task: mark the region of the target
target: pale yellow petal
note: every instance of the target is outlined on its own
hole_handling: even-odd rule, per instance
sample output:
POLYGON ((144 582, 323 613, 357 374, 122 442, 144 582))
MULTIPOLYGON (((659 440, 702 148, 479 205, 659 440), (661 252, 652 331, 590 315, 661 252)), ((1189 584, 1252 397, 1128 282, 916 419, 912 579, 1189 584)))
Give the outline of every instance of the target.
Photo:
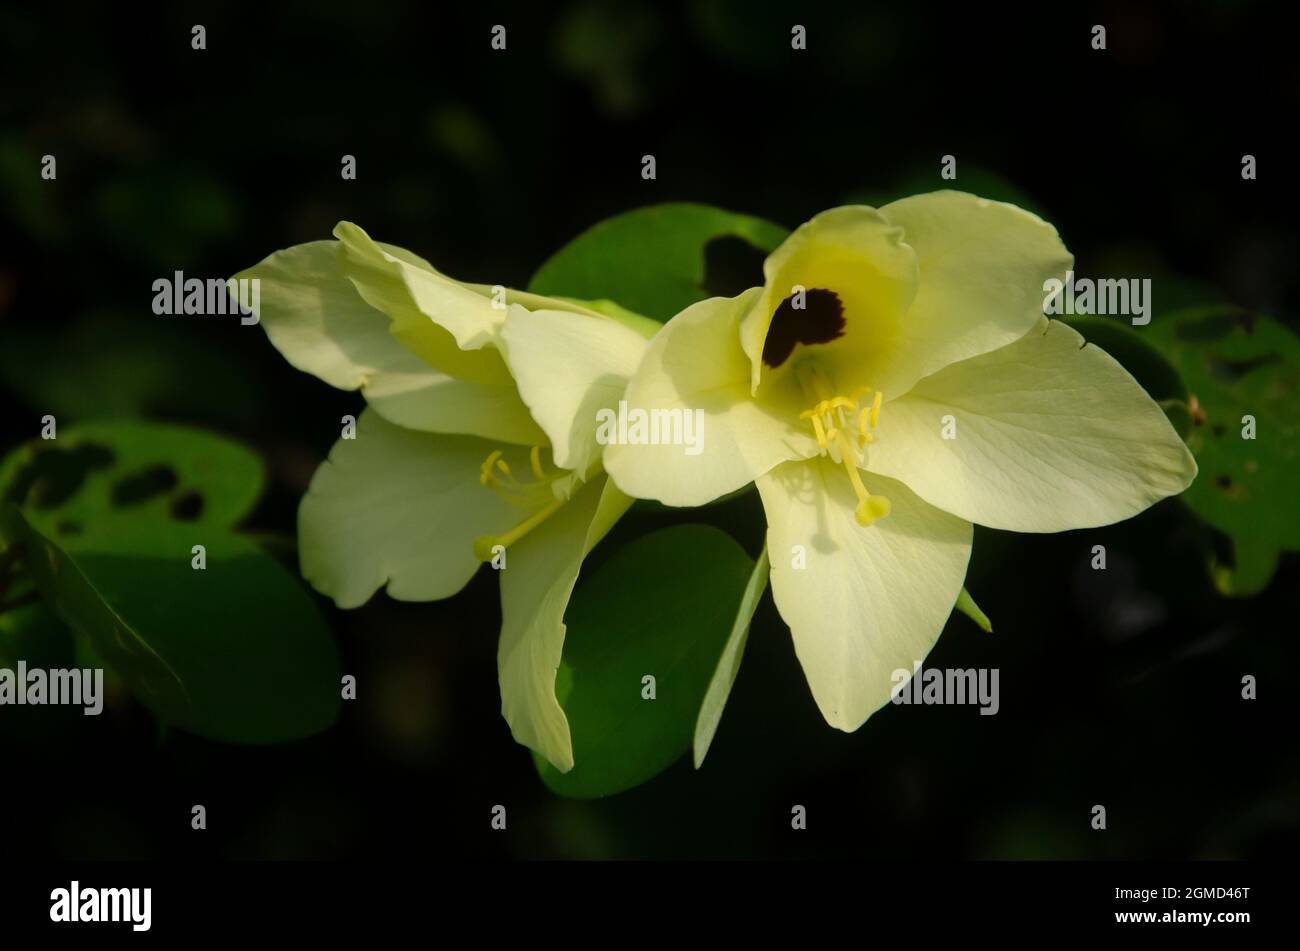
POLYGON ((603 447, 596 441, 599 411, 616 407, 648 346, 645 337, 610 319, 550 310, 531 311, 512 305, 502 329, 504 352, 525 404, 548 436, 556 466, 584 474, 599 460, 603 447))
POLYGON ((852 388, 867 380, 878 389, 904 331, 906 315, 917 290, 917 264, 913 249, 904 243, 904 232, 875 209, 864 206, 846 206, 822 212, 795 230, 764 262, 765 287, 740 325, 741 342, 751 366, 751 392, 758 394, 762 378, 780 376, 803 357, 815 356, 827 372, 852 388), (810 322, 817 312, 818 294, 831 292, 844 320, 839 334, 823 343, 802 343, 773 353, 779 335, 773 317, 782 311, 785 322, 810 322))
POLYGON ((1052 225, 1016 206, 955 191, 942 191, 903 198, 880 209, 885 218, 902 228, 905 242, 914 249, 919 266, 918 291, 902 327, 902 333, 890 367, 871 383, 890 399, 903 395, 917 380, 953 363, 1005 346, 1028 333, 1043 315, 1044 285, 1049 278, 1063 279, 1074 260, 1052 225))
POLYGON ((1105 525, 1131 517, 1161 499, 1182 492, 1196 474, 1196 463, 1160 408, 1119 363, 1063 323, 1040 318, 1036 329, 1011 345, 949 366, 918 383, 907 395, 883 408, 875 442, 868 447, 867 468, 903 481, 929 503, 980 525, 1023 532, 1048 532, 1105 525))
POLYGON ((963 586, 971 547, 972 526, 927 504, 899 482, 863 473, 867 490, 890 500, 891 514, 864 528, 853 518, 857 500, 843 469, 822 457, 813 461, 785 463, 757 481, 768 521, 767 546, 772 565, 771 582, 776 605, 791 630, 797 654, 817 704, 830 725, 851 732, 890 699, 896 670, 912 671, 914 661, 922 661, 937 640, 963 586))
POLYGON ((566 716, 555 695, 555 679, 562 655, 566 628, 563 619, 584 558, 633 502, 604 477, 584 485, 555 515, 508 549, 501 575, 502 627, 498 651, 498 665, 503 714, 516 740, 541 754, 561 772, 573 768, 572 742, 566 716))
POLYGON ((760 292, 755 288, 736 298, 715 298, 699 302, 674 317, 651 342, 625 396, 629 424, 633 413, 660 413, 663 420, 679 420, 682 439, 657 445, 620 443, 607 446, 604 457, 605 468, 624 491, 636 497, 653 499, 675 506, 698 506, 742 487, 781 462, 813 455, 819 450, 809 426, 798 419, 804 399, 792 377, 765 392, 763 401, 750 396, 750 365, 739 339, 739 325, 760 292), (697 445, 686 445, 686 425, 692 425, 697 445))
POLYGON ((400 343, 435 369, 473 383, 506 384, 511 380, 502 358, 492 344, 506 311, 491 298, 413 262, 413 256, 395 254, 395 250, 374 242, 360 227, 348 222, 340 222, 333 231, 340 242, 340 266, 365 301, 391 319, 390 331, 400 343))

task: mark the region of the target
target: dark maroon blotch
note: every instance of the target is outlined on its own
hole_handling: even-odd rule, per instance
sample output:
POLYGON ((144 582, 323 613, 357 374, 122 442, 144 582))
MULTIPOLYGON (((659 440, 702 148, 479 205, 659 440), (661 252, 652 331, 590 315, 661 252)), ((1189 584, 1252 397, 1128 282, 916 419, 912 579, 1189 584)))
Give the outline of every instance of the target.
POLYGON ((774 368, 784 363, 792 353, 796 344, 813 344, 826 343, 843 335, 845 323, 843 306, 836 292, 825 289, 809 289, 804 294, 804 308, 798 310, 793 306, 794 294, 786 298, 778 307, 772 318, 764 345, 762 357, 765 364, 774 368))

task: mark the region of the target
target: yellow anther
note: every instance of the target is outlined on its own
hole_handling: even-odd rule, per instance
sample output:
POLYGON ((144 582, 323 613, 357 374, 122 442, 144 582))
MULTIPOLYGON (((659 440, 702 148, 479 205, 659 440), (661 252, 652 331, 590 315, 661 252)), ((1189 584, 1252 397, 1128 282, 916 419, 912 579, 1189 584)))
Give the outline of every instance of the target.
POLYGON ((503 458, 498 458, 496 461, 496 468, 508 477, 512 477, 511 469, 503 458))
POLYGON ((540 459, 540 446, 533 446, 530 451, 530 461, 532 470, 537 479, 541 480, 545 478, 540 459))
POLYGON ((860 502, 855 512, 855 519, 860 526, 868 527, 880 518, 886 517, 891 512, 891 505, 888 499, 882 496, 872 496, 860 502))
POLYGON ((883 393, 879 391, 876 391, 871 408, 871 426, 873 429, 877 428, 879 413, 882 405, 883 393))
POLYGON ((825 431, 816 409, 805 411, 799 415, 801 419, 807 419, 811 420, 820 449, 824 449, 828 447, 825 431))
POLYGON ((870 434, 867 428, 868 418, 870 414, 870 408, 865 407, 859 412, 858 423, 858 433, 860 438, 865 442, 870 440, 870 434))

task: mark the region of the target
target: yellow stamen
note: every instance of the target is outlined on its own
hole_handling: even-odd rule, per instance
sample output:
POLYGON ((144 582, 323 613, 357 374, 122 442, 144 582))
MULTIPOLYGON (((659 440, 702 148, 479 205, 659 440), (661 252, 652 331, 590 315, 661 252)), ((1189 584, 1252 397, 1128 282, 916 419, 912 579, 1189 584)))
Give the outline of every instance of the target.
POLYGON ((480 476, 480 484, 492 486, 496 481, 492 473, 493 466, 500 459, 503 454, 503 450, 494 450, 481 465, 480 476))
POLYGON ((540 459, 540 447, 535 445, 530 449, 530 461, 532 470, 537 479, 541 480, 545 478, 545 474, 542 467, 540 459))
POLYGON ((802 412, 799 418, 811 420, 819 446, 821 449, 826 449, 828 445, 825 432, 819 416, 815 409, 802 412))
POLYGON ((881 391, 875 391, 871 406, 861 406, 861 399, 873 390, 869 387, 860 387, 849 397, 833 395, 831 384, 814 365, 804 364, 797 369, 798 378, 806 394, 815 401, 814 407, 800 414, 800 418, 811 421, 820 448, 844 467, 858 501, 854 514, 859 525, 866 527, 891 513, 891 503, 884 496, 873 496, 864 485, 859 469, 865 445, 874 441, 874 434, 869 430, 877 427, 883 397, 881 391), (857 415, 856 439, 852 441, 846 433, 847 421, 844 415, 846 409, 857 415), (832 413, 839 415, 840 427, 836 426, 832 413))
POLYGON ((863 484, 858 467, 858 458, 843 433, 837 433, 837 446, 840 452, 841 460, 859 502, 855 512, 855 520, 863 527, 869 526, 875 521, 888 515, 891 509, 890 501, 882 496, 872 496, 863 484))
POLYGON ((517 542, 559 510, 564 504, 564 500, 556 499, 508 531, 500 535, 485 535, 475 539, 474 548, 476 556, 482 561, 490 561, 494 554, 494 550, 498 545, 504 549, 517 542))

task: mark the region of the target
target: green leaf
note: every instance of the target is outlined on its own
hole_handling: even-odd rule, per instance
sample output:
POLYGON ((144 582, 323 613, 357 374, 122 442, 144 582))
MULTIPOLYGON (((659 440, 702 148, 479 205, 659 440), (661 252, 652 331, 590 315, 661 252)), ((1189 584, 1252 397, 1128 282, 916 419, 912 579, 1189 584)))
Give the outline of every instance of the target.
POLYGON ((250 511, 263 490, 264 474, 259 458, 241 445, 210 433, 173 425, 127 421, 87 423, 60 433, 53 440, 32 440, 0 460, 0 498, 23 508, 41 531, 74 547, 82 534, 128 534, 145 521, 186 521, 202 527, 230 527, 250 511))
POLYGON ((246 449, 221 437, 183 427, 135 422, 101 422, 68 429, 49 441, 34 440, 0 461, 0 519, 6 536, 25 545, 23 561, 48 605, 104 659, 138 699, 166 723, 227 742, 270 743, 313 734, 333 723, 340 705, 340 676, 335 643, 311 596, 293 572, 231 529, 254 505, 265 481, 260 460, 246 449), (194 546, 203 546, 206 568, 193 568, 194 546))
POLYGON ((730 693, 734 685, 745 649, 752 619, 759 602, 767 588, 770 571, 770 560, 765 546, 753 569, 736 611, 730 633, 709 683, 697 717, 693 741, 694 765, 696 769, 700 768, 714 737, 730 693))
POLYGON ((1222 593, 1232 595, 1252 594, 1264 588, 1274 572, 1278 551, 1300 549, 1300 496, 1296 492, 1294 474, 1300 458, 1300 428, 1294 408, 1300 403, 1300 339, 1278 322, 1228 305, 1216 304, 1157 315, 1148 328, 1153 339, 1178 370, 1189 389, 1193 423, 1186 439, 1201 468, 1198 477, 1181 498, 1201 519, 1231 538, 1235 565, 1211 564, 1212 574, 1222 593), (1246 416, 1254 417, 1254 438, 1245 438, 1246 416))
MULTIPOLYGON (((0 667, 16 672, 19 661, 25 661, 29 669, 59 670, 76 666, 73 638, 65 625, 40 601, 0 613, 0 667)), ((48 707, 13 706, 0 708, 0 741, 36 746, 60 743, 68 730, 77 728, 85 718, 81 708, 62 707, 58 712, 48 707)))
POLYGON ((643 783, 667 768, 690 748, 700 708, 736 625, 737 611, 749 586, 753 562, 732 538, 712 526, 689 524, 665 528, 635 540, 619 550, 579 585, 566 614, 567 631, 563 659, 556 678, 556 694, 568 717, 576 766, 564 774, 534 755, 541 778, 557 794, 581 798, 610 795, 643 783), (654 676, 655 699, 643 699, 645 676, 654 676))
POLYGON ((1209 557, 1211 575, 1216 587, 1222 594, 1233 597, 1248 597, 1259 593, 1265 589, 1275 573, 1281 552, 1278 548, 1252 537, 1238 533, 1231 538, 1232 548, 1232 558, 1230 563, 1224 563, 1210 548, 1209 557))
POLYGON ((44 604, 38 602, 33 604, 0 613, 0 667, 14 669, 19 660, 25 660, 29 666, 46 669, 65 668, 73 662, 73 643, 68 630, 44 604))
MULTIPOLYGON (((669 203, 633 210, 598 223, 561 248, 539 268, 527 289, 535 293, 592 301, 611 300, 631 311, 664 322, 691 304, 715 295, 706 290, 706 249, 713 240, 730 237, 742 239, 761 252, 769 252, 782 242, 789 231, 765 220, 694 203, 669 203)), ((751 285, 762 284, 762 274, 755 268, 751 285)))
POLYGON ((74 547, 62 548, 20 515, 25 528, 26 560, 45 599, 72 629, 85 637, 142 702, 163 721, 209 738, 229 742, 272 743, 310 735, 332 725, 340 705, 340 673, 336 650, 324 620, 298 579, 253 543, 222 529, 171 522, 142 522, 135 531, 110 536, 92 532, 76 537, 74 547), (192 568, 192 545, 205 546, 206 569, 192 568))

